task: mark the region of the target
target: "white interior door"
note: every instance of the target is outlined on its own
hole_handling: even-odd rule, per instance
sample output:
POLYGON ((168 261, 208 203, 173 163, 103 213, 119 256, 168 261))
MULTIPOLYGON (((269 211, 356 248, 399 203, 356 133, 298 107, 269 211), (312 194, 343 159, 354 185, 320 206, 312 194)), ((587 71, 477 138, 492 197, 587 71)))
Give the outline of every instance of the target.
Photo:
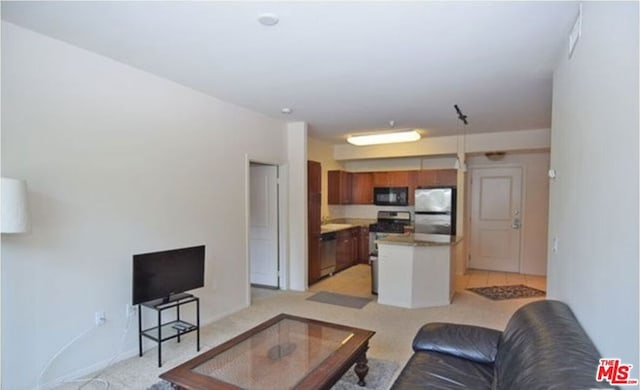
POLYGON ((522 181, 522 169, 517 167, 506 167, 502 168, 476 168, 471 170, 471 246, 469 267, 473 268, 509 272, 520 272, 520 241, 522 181))
POLYGON ((278 287, 279 283, 278 274, 278 206, 277 167, 270 165, 250 164, 250 202, 249 245, 250 267, 250 283, 254 284, 273 287, 278 287))

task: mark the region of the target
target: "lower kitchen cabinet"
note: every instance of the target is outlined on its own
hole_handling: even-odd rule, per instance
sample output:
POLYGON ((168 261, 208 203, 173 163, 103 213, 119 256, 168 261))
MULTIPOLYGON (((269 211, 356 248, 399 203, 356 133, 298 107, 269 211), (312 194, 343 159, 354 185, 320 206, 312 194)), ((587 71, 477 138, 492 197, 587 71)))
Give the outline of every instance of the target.
POLYGON ((353 228, 351 229, 342 230, 337 232, 336 259, 336 272, 347 268, 355 264, 357 256, 357 238, 359 228, 353 228))
POLYGON ((369 260, 369 231, 368 227, 360 227, 358 233, 358 238, 357 242, 358 246, 357 258, 357 262, 363 264, 368 264, 369 260))

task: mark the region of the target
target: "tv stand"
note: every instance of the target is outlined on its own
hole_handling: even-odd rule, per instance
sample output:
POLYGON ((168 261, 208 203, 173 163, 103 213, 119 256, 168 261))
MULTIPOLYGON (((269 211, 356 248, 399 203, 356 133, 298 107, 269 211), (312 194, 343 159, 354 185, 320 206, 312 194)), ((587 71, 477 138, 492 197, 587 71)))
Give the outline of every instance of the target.
POLYGON ((143 336, 157 342, 158 346, 158 367, 162 367, 161 350, 162 342, 176 338, 179 343, 181 336, 194 331, 196 332, 197 346, 197 351, 200 351, 200 326, 199 303, 199 298, 187 293, 181 293, 151 301, 140 303, 138 307, 139 337, 139 356, 143 356, 143 351, 142 340, 143 336), (180 306, 195 302, 196 306, 196 320, 195 324, 182 320, 180 316, 180 306), (142 310, 143 306, 157 312, 157 326, 145 329, 143 329, 142 318, 142 310), (176 307, 176 319, 168 322, 162 322, 162 311, 176 307))

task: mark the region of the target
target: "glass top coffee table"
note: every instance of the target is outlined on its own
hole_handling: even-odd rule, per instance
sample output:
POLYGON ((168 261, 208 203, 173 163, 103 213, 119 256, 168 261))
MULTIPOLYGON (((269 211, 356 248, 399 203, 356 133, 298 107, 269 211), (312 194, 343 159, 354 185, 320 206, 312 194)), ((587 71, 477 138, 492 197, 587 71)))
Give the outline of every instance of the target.
POLYGON ((172 383, 176 388, 193 389, 328 389, 340 379, 353 364, 361 386, 365 385, 364 379, 368 371, 366 352, 368 348, 368 341, 376 332, 284 314, 280 314, 236 337, 160 375, 160 377, 172 383))

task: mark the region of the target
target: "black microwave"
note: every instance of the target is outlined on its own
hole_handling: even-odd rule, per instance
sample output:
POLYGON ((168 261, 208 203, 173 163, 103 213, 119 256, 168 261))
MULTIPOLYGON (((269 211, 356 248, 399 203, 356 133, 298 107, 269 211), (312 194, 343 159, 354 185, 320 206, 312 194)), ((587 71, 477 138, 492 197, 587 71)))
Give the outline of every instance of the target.
POLYGON ((374 197, 373 197, 375 205, 385 205, 404 206, 408 206, 408 187, 374 187, 374 197))

